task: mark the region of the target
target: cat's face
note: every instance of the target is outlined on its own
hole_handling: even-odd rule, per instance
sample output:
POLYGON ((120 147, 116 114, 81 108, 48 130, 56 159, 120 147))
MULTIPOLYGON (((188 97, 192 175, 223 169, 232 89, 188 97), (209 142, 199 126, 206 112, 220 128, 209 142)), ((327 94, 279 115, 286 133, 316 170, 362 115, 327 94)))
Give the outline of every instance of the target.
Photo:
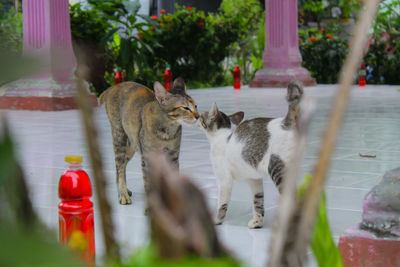
POLYGON ((208 133, 214 133, 222 129, 231 129, 233 123, 233 125, 237 125, 243 120, 244 114, 243 112, 238 112, 228 116, 224 113, 218 110, 218 109, 215 103, 214 104, 210 110, 210 111, 202 113, 199 120, 200 124, 200 127, 206 131, 208 133))
POLYGON ((167 114, 170 119, 179 123, 193 124, 197 121, 200 116, 197 110, 197 106, 194 100, 190 96, 186 94, 186 87, 184 81, 180 78, 176 78, 173 84, 173 87, 170 91, 166 91, 162 85, 158 81, 154 85, 154 90, 156 98, 162 108, 167 114))

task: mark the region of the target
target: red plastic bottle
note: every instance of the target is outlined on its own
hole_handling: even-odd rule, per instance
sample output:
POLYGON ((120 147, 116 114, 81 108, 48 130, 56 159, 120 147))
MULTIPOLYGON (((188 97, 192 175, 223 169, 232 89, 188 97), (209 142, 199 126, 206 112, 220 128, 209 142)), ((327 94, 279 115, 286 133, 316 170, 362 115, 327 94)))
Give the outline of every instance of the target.
POLYGON ((93 204, 90 199, 92 192, 90 180, 86 172, 81 168, 82 156, 66 156, 65 160, 68 164, 68 168, 62 175, 59 182, 59 197, 61 201, 58 206, 59 208, 59 239, 61 243, 78 251, 86 261, 93 264, 95 257, 94 217, 93 214, 93 204))
POLYGON ((122 72, 120 67, 118 67, 117 70, 116 74, 114 78, 114 85, 118 84, 124 81, 123 73, 122 72))
POLYGON ((166 64, 166 68, 164 74, 164 87, 166 90, 170 90, 172 87, 172 73, 170 67, 170 65, 168 64, 166 64))
POLYGON ((241 74, 240 69, 238 64, 237 62, 233 72, 234 88, 234 90, 240 90, 241 84, 241 74))
POLYGON ((359 87, 365 87, 366 81, 366 66, 364 62, 361 65, 361 67, 359 71, 358 80, 359 87))

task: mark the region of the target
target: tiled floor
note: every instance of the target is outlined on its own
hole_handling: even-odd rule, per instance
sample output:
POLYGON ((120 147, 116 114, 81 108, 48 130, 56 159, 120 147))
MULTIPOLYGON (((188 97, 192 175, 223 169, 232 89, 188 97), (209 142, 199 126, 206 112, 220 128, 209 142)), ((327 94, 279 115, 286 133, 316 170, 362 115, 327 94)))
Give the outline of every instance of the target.
MULTIPOLYGON (((364 88, 354 87, 348 112, 333 157, 326 188, 329 220, 336 240, 344 229, 356 225, 360 220, 362 201, 369 189, 378 182, 379 178, 384 172, 400 165, 400 86, 368 86, 364 88), (376 155, 376 158, 361 158, 358 153, 376 155)), ((30 192, 35 207, 41 218, 47 225, 56 230, 58 226, 57 205, 59 201, 57 195, 58 180, 65 167, 63 160, 65 154, 80 154, 84 156, 84 167, 90 175, 91 171, 78 111, 46 112, 18 111, 2 111, 7 113, 18 148, 19 155, 27 176, 30 192)), ((143 212, 144 203, 143 186, 140 168, 139 157, 135 157, 127 166, 128 187, 133 190, 133 205, 123 207, 117 203, 117 195, 115 183, 115 171, 110 128, 104 107, 99 107, 96 111, 96 120, 100 133, 100 142, 108 183, 109 198, 112 205, 117 234, 125 255, 148 241, 148 224, 143 212)), ((269 180, 265 179, 265 193, 266 221, 263 229, 250 230, 246 227, 251 215, 251 195, 247 185, 237 182, 234 186, 230 208, 224 225, 216 227, 224 243, 239 258, 255 266, 262 266, 266 260, 271 227, 277 206, 278 193, 269 180)), ((188 93, 196 100, 200 111, 209 110, 213 101, 217 102, 220 109, 228 113, 243 110, 247 119, 257 116, 283 116, 287 110, 284 98, 286 90, 280 89, 250 89, 245 87, 239 93, 229 87, 223 88, 192 90, 188 93)), ((197 128, 184 127, 181 157, 181 170, 191 176, 193 180, 203 191, 213 212, 216 208, 216 184, 209 157, 209 145, 204 134, 197 128)), ((321 139, 331 106, 332 97, 338 87, 331 85, 322 85, 308 88, 304 92, 317 100, 317 110, 311 125, 309 142, 301 174, 310 173, 316 160, 321 139)), ((103 249, 97 208, 96 211, 96 243, 98 256, 102 254, 103 249)))

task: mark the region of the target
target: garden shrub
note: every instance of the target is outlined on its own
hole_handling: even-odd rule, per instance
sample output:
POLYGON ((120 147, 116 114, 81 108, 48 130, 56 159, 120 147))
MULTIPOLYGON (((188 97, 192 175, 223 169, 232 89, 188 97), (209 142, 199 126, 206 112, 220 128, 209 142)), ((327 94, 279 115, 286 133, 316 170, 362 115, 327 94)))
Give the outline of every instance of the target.
POLYGON ((109 32, 113 29, 113 25, 106 19, 102 15, 98 8, 83 9, 80 3, 70 5, 70 12, 71 32, 73 43, 74 52, 76 56, 78 64, 86 65, 88 68, 88 72, 84 78, 93 85, 97 93, 101 93, 111 85, 105 80, 105 74, 108 72, 112 72, 115 60, 111 49, 107 42, 109 37, 109 32))
MULTIPOLYGON (((144 82, 147 81, 146 86, 153 83, 147 79, 143 79, 141 73, 148 68, 147 59, 152 56, 152 50, 135 35, 144 28, 149 27, 155 23, 147 16, 138 14, 140 4, 138 0, 133 1, 123 0, 88 0, 88 8, 82 9, 79 3, 71 6, 71 24, 72 36, 78 45, 83 45, 86 52, 86 57, 82 59, 89 65, 91 74, 89 79, 93 84, 97 92, 100 93, 113 83, 113 69, 117 66, 123 68, 125 75, 125 80, 144 82), (142 46, 146 47, 150 53, 146 57, 141 51, 142 46)), ((83 53, 78 53, 80 58, 83 53)))
POLYGON ((367 79, 367 83, 371 83, 400 84, 400 76, 398 73, 400 66, 400 37, 399 33, 400 29, 400 1, 393 1, 388 3, 382 2, 374 25, 374 33, 370 39, 368 51, 364 57, 364 62, 366 63, 368 72, 367 79))
MULTIPOLYGON (((23 40, 22 37, 22 14, 15 11, 13 7, 4 13, 2 11, 0 14, 0 52, 6 53, 10 53, 14 55, 20 55, 22 51, 23 40)), ((0 9, 4 8, 0 3, 0 9)))
POLYGON ((151 27, 139 32, 138 36, 146 44, 152 48, 154 54, 150 54, 145 47, 141 49, 149 61, 149 67, 154 76, 162 75, 166 63, 170 64, 172 72, 175 77, 181 76, 190 83, 194 81, 216 85, 223 83, 224 77, 223 61, 229 54, 230 45, 237 40, 237 32, 238 26, 236 21, 230 21, 221 16, 217 16, 213 14, 205 15, 203 11, 198 11, 194 8, 177 5, 175 14, 167 14, 163 11, 160 17, 154 16, 151 18, 158 23, 158 27, 151 27))
POLYGON ((319 29, 313 28, 311 29, 299 31, 299 46, 303 61, 303 66, 309 70, 312 76, 316 79, 318 83, 334 83, 338 82, 339 74, 348 50, 348 46, 347 42, 341 39, 335 34, 324 29, 319 29))
MULTIPOLYGON (((234 62, 238 62, 242 73, 242 83, 246 84, 254 77, 255 71, 263 67, 262 56, 265 43, 265 12, 259 1, 255 0, 249 0, 245 1, 239 0, 223 0, 220 7, 221 14, 229 21, 234 22, 237 27, 237 39, 231 47, 230 56, 234 62)), ((231 70, 233 70, 234 64, 231 65, 231 70)))

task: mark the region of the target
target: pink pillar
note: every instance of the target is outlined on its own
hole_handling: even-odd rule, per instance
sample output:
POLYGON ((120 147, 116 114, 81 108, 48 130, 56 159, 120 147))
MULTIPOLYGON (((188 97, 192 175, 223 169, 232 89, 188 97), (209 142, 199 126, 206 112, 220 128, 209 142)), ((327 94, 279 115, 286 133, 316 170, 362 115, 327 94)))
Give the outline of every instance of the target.
POLYGON ((263 56, 264 67, 256 72, 255 78, 250 83, 250 87, 286 87, 290 80, 295 79, 301 80, 305 86, 316 85, 315 79, 311 77, 310 72, 301 66, 302 61, 298 45, 298 17, 297 0, 265 0, 266 14, 266 24, 265 22, 266 31, 265 48, 263 56))
MULTIPOLYGON (((23 38, 24 42, 23 53, 24 55, 37 57, 40 61, 41 68, 39 73, 33 76, 15 81, 6 85, 1 88, 3 93, 0 99, 0 108, 15 109, 44 110, 58 110, 73 109, 78 108, 74 98, 76 90, 74 73, 76 65, 76 59, 72 49, 68 0, 23 0, 23 38)), ((97 105, 97 98, 92 94, 90 97, 93 104, 97 105)))

